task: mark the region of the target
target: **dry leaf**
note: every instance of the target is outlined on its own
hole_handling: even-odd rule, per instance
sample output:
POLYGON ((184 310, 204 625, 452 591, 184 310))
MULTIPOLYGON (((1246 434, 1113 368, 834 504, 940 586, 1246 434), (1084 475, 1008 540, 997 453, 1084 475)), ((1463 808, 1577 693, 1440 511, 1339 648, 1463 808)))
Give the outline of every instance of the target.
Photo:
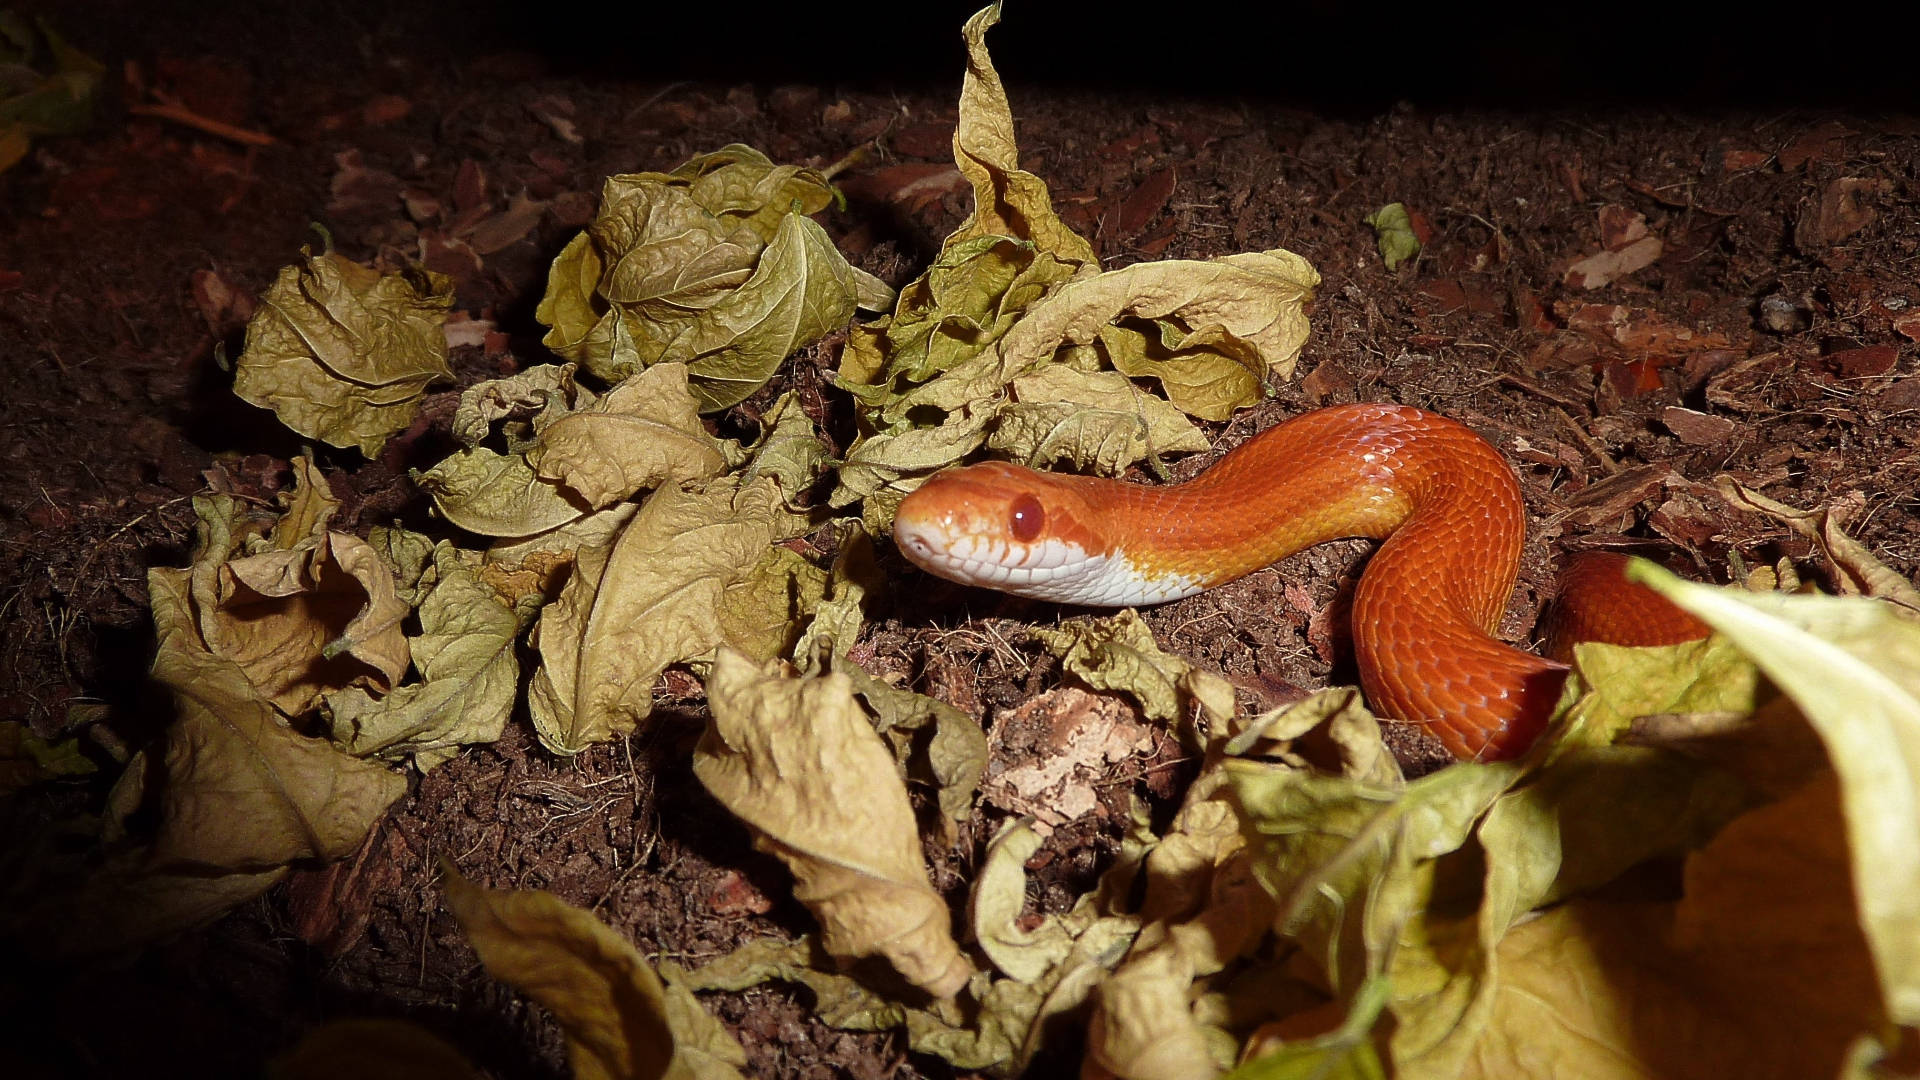
MULTIPOLYGON (((543 660, 528 694, 537 735, 550 750, 567 755, 631 730, 650 713, 654 680, 668 665, 704 656, 731 637, 724 604, 741 589, 756 597, 755 573, 775 543, 799 534, 806 520, 787 511, 771 478, 744 484, 722 477, 693 492, 671 485, 651 494, 611 548, 582 550, 560 598, 543 609, 534 639, 543 660)), ((772 654, 765 639, 734 642, 763 656, 772 654)), ((789 625, 799 614, 783 606, 771 615, 789 625)))
POLYGON ((451 378, 442 326, 453 299, 451 279, 418 268, 387 276, 331 253, 283 269, 248 325, 245 350, 237 362, 234 393, 253 404, 272 409, 288 427, 305 436, 374 455, 389 436, 409 426, 427 385, 451 378))
POLYGON ((444 863, 446 901, 489 973, 519 989, 551 1011, 566 1035, 569 1063, 577 1080, 736 1080, 747 1060, 743 1049, 686 988, 666 984, 630 942, 592 915, 545 892, 488 890, 468 883, 444 863))
POLYGON ((1920 590, 1883 563, 1864 546, 1843 531, 1844 517, 1838 512, 1840 504, 1811 511, 1803 511, 1764 496, 1724 474, 1716 478, 1716 487, 1727 502, 1736 508, 1764 514, 1813 541, 1835 570, 1840 589, 1846 594, 1881 597, 1905 611, 1920 613, 1920 590))
POLYGON ((438 582, 419 605, 420 634, 409 639, 410 650, 421 679, 377 698, 356 687, 327 696, 323 708, 336 743, 356 755, 393 758, 412 754, 422 771, 451 755, 459 745, 497 740, 517 698, 519 667, 514 647, 520 630, 534 617, 535 597, 524 597, 516 610, 478 576, 452 545, 442 542, 435 554, 438 582))
POLYGON ((969 58, 962 87, 958 122, 953 141, 956 165, 974 188, 975 210, 944 242, 943 249, 979 237, 1017 236, 1033 242, 1040 250, 1074 266, 1097 266, 1097 258, 1089 245, 1055 216, 1045 184, 1037 177, 1020 169, 1010 104, 985 44, 985 33, 999 21, 1000 5, 995 3, 975 13, 961 30, 969 58))
POLYGON ((149 575, 159 645, 152 676, 174 695, 178 716, 167 732, 162 767, 168 779, 160 794, 160 828, 154 844, 153 869, 185 869, 253 873, 271 871, 295 860, 340 858, 358 847, 373 824, 407 787, 404 778, 377 762, 361 761, 320 740, 294 733, 237 665, 205 651, 194 628, 185 572, 155 569, 149 575))
POLYGON ((526 457, 538 476, 571 490, 596 510, 663 483, 692 483, 718 476, 727 465, 718 440, 709 435, 698 417, 699 405, 689 387, 688 368, 678 363, 661 363, 635 375, 587 407, 554 420, 542 430, 526 457))
POLYGON ((694 773, 715 797, 755 829, 757 846, 782 858, 796 877, 795 894, 823 925, 823 945, 836 957, 883 956, 910 981, 938 997, 953 997, 974 973, 951 937, 946 905, 928 883, 913 811, 892 757, 853 698, 852 684, 840 674, 790 679, 723 648, 707 683, 713 722, 695 754, 694 773))
POLYGON ((691 389, 707 412, 736 403, 766 382, 782 359, 852 319, 857 294, 873 292, 873 281, 857 277, 820 227, 806 216, 827 207, 833 193, 818 172, 775 164, 751 148, 736 145, 695 158, 670 173, 639 173, 608 178, 595 222, 556 257, 536 317, 551 328, 544 340, 549 348, 609 381, 620 381, 657 362, 685 362, 692 373, 691 389))

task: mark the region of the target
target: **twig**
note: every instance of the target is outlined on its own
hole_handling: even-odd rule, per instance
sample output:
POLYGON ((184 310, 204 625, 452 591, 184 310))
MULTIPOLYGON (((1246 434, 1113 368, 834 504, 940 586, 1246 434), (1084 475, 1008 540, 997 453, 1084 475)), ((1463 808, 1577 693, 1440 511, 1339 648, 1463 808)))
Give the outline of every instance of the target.
POLYGON ((260 147, 276 145, 278 141, 269 134, 236 126, 198 114, 179 102, 166 102, 158 104, 134 104, 126 107, 130 114, 172 121, 244 145, 260 147))

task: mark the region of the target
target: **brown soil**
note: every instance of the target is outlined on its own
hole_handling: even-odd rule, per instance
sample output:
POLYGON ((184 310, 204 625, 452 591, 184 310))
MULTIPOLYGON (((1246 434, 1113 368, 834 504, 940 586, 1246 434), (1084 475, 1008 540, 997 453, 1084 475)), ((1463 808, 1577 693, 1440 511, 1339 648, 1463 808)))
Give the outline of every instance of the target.
MULTIPOLYGON (((1539 516, 1506 631, 1526 641, 1561 550, 1619 545, 1722 582, 1735 555, 1747 565, 1809 554, 1780 529, 1724 508, 1711 484, 1723 472, 1802 508, 1851 498, 1850 528, 1904 575, 1920 569, 1920 461, 1918 121, 1867 112, 1514 112, 1398 106, 1355 119, 1261 102, 1139 94, 1040 87, 1007 68, 1026 167, 1046 179, 1062 212, 1113 265, 1288 246, 1325 275, 1299 376, 1215 433, 1222 449, 1295 412, 1343 401, 1392 399, 1463 419, 1512 456, 1539 516), (1396 200, 1416 212, 1429 241, 1417 261, 1387 271, 1363 217, 1396 200), (1663 249, 1655 262, 1596 289, 1567 281, 1573 262, 1630 243, 1640 220, 1663 249)), ((957 49, 928 49, 952 74, 928 90, 851 90, 845 75, 771 86, 732 66, 721 83, 568 72, 540 56, 454 36, 455 12, 366 3, 263 22, 244 5, 192 22, 98 0, 37 5, 119 78, 124 61, 197 112, 277 137, 258 150, 111 106, 91 134, 46 142, 0 182, 0 356, 7 382, 0 434, 0 713, 50 737, 79 733, 94 756, 147 741, 167 715, 140 682, 152 648, 144 569, 185 562, 194 494, 212 486, 265 500, 285 484, 296 437, 230 395, 218 358, 235 354, 247 304, 324 224, 338 249, 356 259, 420 257, 459 278, 458 307, 505 333, 455 355, 463 383, 546 361, 532 313, 548 261, 583 222, 605 174, 671 167, 696 152, 745 141, 779 160, 825 165, 878 136, 885 152, 843 177, 851 204, 823 221, 856 263, 898 285, 911 277, 968 209, 963 191, 943 179, 959 74, 957 49), (520 193, 552 202, 535 228, 481 253, 470 231, 520 193)), ((520 726, 422 778, 349 864, 313 868, 214 925, 109 964, 29 971, 0 989, 0 1012, 39 1032, 30 1056, 50 1075, 247 1075, 321 1021, 400 1015, 425 1023, 497 1076, 565 1076, 558 1029, 485 974, 440 904, 434 860, 448 855, 479 882, 545 889, 594 910, 652 954, 697 963, 755 937, 808 929, 784 874, 692 780, 685 761, 703 720, 695 694, 644 738, 558 761, 520 726)), ((1165 647, 1229 674, 1256 705, 1350 677, 1326 613, 1365 552, 1361 544, 1333 544, 1147 617, 1165 647)), ((927 603, 876 628, 860 655, 990 722, 1060 680, 1020 628, 1057 610, 916 581, 927 603)), ((950 1068, 905 1052, 898 1036, 842 1034, 811 1019, 804 992, 775 988, 709 998, 765 1076, 949 1076, 950 1068)), ((322 449, 347 529, 427 517, 405 474, 443 454, 450 389, 377 460, 322 449)), ((1035 904, 1062 907, 1092 880, 1119 834, 1108 814, 1100 826, 1059 829, 1038 864, 1035 904)), ((15 839, 98 805, 112 766, 93 781, 46 785, 0 804, 0 834, 15 839)), ((956 897, 1002 812, 983 806, 955 847, 929 841, 935 884, 956 897)), ((1182 772, 1168 752, 1115 766, 1115 786, 1171 806, 1182 772)), ((773 384, 824 387, 831 342, 773 384)), ((750 430, 759 396, 722 422, 750 430)))

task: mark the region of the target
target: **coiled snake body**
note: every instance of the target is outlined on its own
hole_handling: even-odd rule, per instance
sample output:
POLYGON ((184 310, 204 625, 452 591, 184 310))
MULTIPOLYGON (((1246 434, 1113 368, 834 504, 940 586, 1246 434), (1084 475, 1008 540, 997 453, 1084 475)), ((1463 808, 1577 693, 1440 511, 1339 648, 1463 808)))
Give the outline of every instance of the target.
MULTIPOLYGON (((1486 760, 1515 756, 1537 737, 1557 703, 1567 666, 1503 643, 1493 636, 1516 578, 1526 524, 1521 488, 1511 467, 1491 445, 1462 424, 1412 407, 1357 403, 1306 413, 1258 434, 1185 484, 1151 486, 988 463, 940 473, 901 502, 893 529, 897 544, 912 562, 941 577, 1035 598, 1100 607, 1162 603, 1224 584, 1307 547, 1346 536, 1382 539, 1352 598, 1354 648, 1363 690, 1376 713, 1425 726, 1457 757, 1486 760)), ((1555 636, 1567 650, 1574 640, 1608 640, 1618 644, 1663 644, 1705 636, 1705 627, 1622 575, 1623 557, 1594 554, 1573 562, 1563 576, 1555 636)))

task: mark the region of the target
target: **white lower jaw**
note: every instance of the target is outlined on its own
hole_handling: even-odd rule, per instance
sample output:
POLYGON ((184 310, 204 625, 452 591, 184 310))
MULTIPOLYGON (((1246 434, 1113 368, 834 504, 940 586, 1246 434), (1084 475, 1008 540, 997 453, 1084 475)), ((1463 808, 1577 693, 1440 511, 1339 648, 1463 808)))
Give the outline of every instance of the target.
POLYGON ((1052 539, 1033 546, 1021 563, 1008 560, 1002 550, 977 550, 987 546, 976 543, 952 542, 907 525, 896 524, 895 539, 908 559, 926 571, 949 580, 1031 598, 1085 606, 1116 607, 1158 604, 1192 595, 1204 590, 1196 580, 1185 575, 1141 573, 1125 555, 1089 554, 1076 546, 1052 539))

